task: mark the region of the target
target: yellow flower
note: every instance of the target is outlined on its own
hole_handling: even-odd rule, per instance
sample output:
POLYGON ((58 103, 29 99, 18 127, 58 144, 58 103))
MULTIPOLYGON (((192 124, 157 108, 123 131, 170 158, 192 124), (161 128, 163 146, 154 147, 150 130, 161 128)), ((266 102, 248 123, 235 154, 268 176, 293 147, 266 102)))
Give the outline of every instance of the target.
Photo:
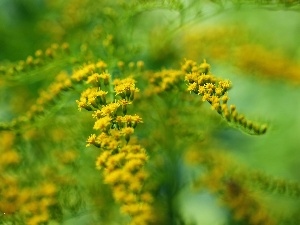
POLYGON ((144 164, 145 163, 141 160, 137 159, 132 159, 126 163, 124 167, 124 170, 131 172, 134 172, 139 170, 144 164))
POLYGON ((97 158, 96 163, 96 168, 99 170, 104 167, 106 166, 106 162, 109 157, 112 154, 108 151, 105 151, 97 158))
POLYGON ((93 73, 93 74, 89 76, 86 82, 88 84, 92 84, 94 86, 99 86, 100 75, 97 73, 93 73))
POLYGON ((101 116, 115 116, 118 108, 119 108, 120 104, 116 102, 115 103, 111 103, 102 107, 100 111, 101 116))
POLYGON ((154 200, 153 196, 148 192, 144 192, 146 193, 142 193, 140 197, 141 200, 146 203, 152 203, 154 200))
POLYGON ((140 191, 141 190, 143 185, 140 181, 136 179, 132 179, 132 180, 129 184, 129 190, 136 193, 140 191))
POLYGON ((121 132, 124 136, 126 141, 128 142, 130 140, 130 136, 134 133, 134 128, 130 127, 125 127, 123 128, 122 128, 121 132))
POLYGON ((96 63, 96 68, 101 69, 99 70, 103 71, 107 68, 107 64, 103 61, 101 60, 96 63))
POLYGON ((110 116, 107 116, 103 117, 97 120, 94 125, 93 129, 98 130, 100 130, 105 132, 109 131, 107 130, 110 129, 111 123, 112 118, 110 116))
POLYGON ((114 185, 120 182, 121 181, 121 177, 123 172, 121 169, 116 169, 118 170, 111 171, 110 170, 108 174, 107 171, 104 178, 104 183, 112 185, 114 185))
POLYGON ((127 190, 125 186, 126 185, 116 185, 113 190, 113 195, 114 199, 118 202, 123 202, 128 194, 127 190))
POLYGON ((132 104, 132 102, 125 99, 122 99, 117 102, 121 105, 123 114, 126 115, 127 111, 127 105, 132 104))
POLYGON ((57 190, 55 185, 51 183, 45 183, 41 185, 39 189, 39 194, 43 196, 51 196, 56 194, 57 190))
POLYGON ((117 116, 116 121, 118 125, 119 128, 127 127, 131 127, 135 128, 136 127, 138 123, 143 123, 142 118, 137 115, 126 115, 124 116, 117 116))
POLYGON ((115 85, 114 89, 116 93, 116 95, 120 95, 122 99, 133 100, 136 92, 139 92, 139 89, 135 87, 135 81, 133 78, 129 77, 121 80, 117 79, 114 80, 114 85, 115 85))
POLYGON ((127 204, 122 206, 121 209, 122 212, 126 214, 133 215, 135 215, 139 213, 140 211, 140 204, 138 203, 130 203, 132 204, 127 204))
POLYGON ((4 166, 14 164, 18 164, 20 161, 20 157, 18 153, 15 151, 11 150, 9 151, 1 152, 1 156, 0 161, 1 166, 4 166))
POLYGON ((109 79, 110 81, 111 75, 109 73, 105 72, 104 72, 100 74, 100 77, 103 81, 104 85, 108 85, 109 83, 109 79))
POLYGON ((94 134, 90 135, 87 141, 86 140, 87 144, 86 147, 90 146, 91 144, 95 144, 96 142, 96 136, 97 135, 94 134))
POLYGON ((197 86, 198 86, 196 82, 192 82, 194 83, 189 84, 187 90, 191 93, 192 92, 196 92, 197 90, 197 86))
POLYGON ((116 167, 121 167, 124 162, 125 158, 125 153, 117 153, 117 154, 110 156, 107 160, 107 164, 106 162, 107 168, 110 170, 118 168, 116 167))

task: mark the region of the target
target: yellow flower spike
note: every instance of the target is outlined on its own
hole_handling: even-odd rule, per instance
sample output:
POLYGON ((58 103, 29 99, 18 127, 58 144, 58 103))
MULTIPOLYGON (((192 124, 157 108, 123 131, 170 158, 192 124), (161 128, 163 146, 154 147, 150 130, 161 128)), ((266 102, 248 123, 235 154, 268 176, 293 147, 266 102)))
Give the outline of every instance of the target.
POLYGON ((236 110, 235 106, 230 106, 230 111, 227 106, 228 98, 227 93, 231 88, 231 82, 228 80, 222 80, 215 77, 210 73, 210 66, 205 61, 198 66, 198 70, 193 68, 195 68, 193 61, 185 60, 185 62, 183 65, 183 69, 186 73, 185 76, 185 80, 188 86, 187 91, 195 93, 202 96, 202 101, 206 101, 211 104, 212 109, 225 118, 229 123, 233 124, 251 134, 262 134, 266 132, 267 128, 266 126, 259 126, 248 122, 248 120, 240 115, 236 110))
MULTIPOLYGON (((103 151, 96 160, 96 169, 103 169, 103 173, 104 183, 110 185, 112 189, 114 199, 121 204, 121 210, 132 217, 132 221, 136 220, 144 223, 148 219, 147 215, 150 207, 148 203, 152 202, 150 193, 141 197, 145 180, 148 176, 143 167, 148 159, 145 149, 138 145, 133 145, 129 144, 130 138, 134 133, 134 129, 138 123, 143 123, 142 118, 137 115, 127 115, 127 108, 134 98, 135 93, 140 90, 134 85, 136 81, 131 77, 123 79, 115 79, 113 82, 115 94, 122 98, 106 105, 105 97, 107 93, 99 88, 89 88, 81 94, 80 102, 83 106, 90 105, 94 111, 92 115, 96 120, 93 128, 101 132, 98 136, 94 134, 89 137, 87 141, 87 146, 92 145, 99 147, 103 151), (121 108, 124 116, 120 116, 120 112, 119 108, 121 108), (146 203, 148 207, 143 207, 146 203)), ((92 74, 87 80, 87 83, 92 84, 98 81, 103 79, 104 84, 108 84, 110 77, 109 73, 102 71, 103 73, 99 75, 92 74)), ((170 82, 174 82, 179 72, 170 73, 170 82)), ((143 65, 140 63, 141 70, 143 65)), ((85 76, 81 76, 80 79, 85 76)))

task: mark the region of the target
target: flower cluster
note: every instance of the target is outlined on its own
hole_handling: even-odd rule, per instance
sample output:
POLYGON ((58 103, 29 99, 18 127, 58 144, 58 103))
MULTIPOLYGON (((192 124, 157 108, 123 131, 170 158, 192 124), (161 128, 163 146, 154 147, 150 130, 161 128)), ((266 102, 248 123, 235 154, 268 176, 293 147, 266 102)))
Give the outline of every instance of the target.
MULTIPOLYGON (((89 78, 86 82, 89 84, 93 84, 94 86, 99 85, 103 82, 104 86, 108 84, 110 78, 109 74, 104 72, 107 66, 104 62, 100 60, 99 62, 86 64, 81 68, 74 71, 70 77, 67 72, 63 71, 57 74, 56 78, 49 86, 46 90, 42 90, 39 96, 36 101, 26 113, 26 114, 15 119, 9 123, 4 123, 0 124, 0 130, 10 130, 21 125, 23 123, 27 123, 32 121, 39 115, 43 114, 47 105, 48 105, 61 95, 61 93, 72 89, 75 83, 79 83, 89 78), (96 73, 99 72, 100 74, 96 73)), ((105 95, 108 93, 95 88, 90 88, 83 93, 78 103, 79 108, 84 108, 92 111, 92 107, 97 105, 97 103, 105 104, 105 95)))
POLYGON ((162 71, 151 74, 149 80, 151 85, 153 86, 149 92, 151 92, 148 94, 156 94, 161 93, 165 91, 168 91, 177 87, 181 85, 184 74, 181 70, 164 69, 162 71))
POLYGON ((219 152, 211 150, 208 151, 204 150, 200 150, 198 148, 193 148, 186 153, 186 158, 192 165, 200 165, 205 168, 205 172, 195 184, 195 188, 198 189, 207 188, 211 193, 220 197, 222 205, 226 205, 230 210, 235 220, 239 221, 246 224, 257 225, 263 225, 261 224, 271 225, 275 224, 274 218, 270 215, 265 206, 266 203, 259 198, 255 192, 251 191, 242 176, 238 173, 236 173, 238 167, 233 163, 231 158, 230 158, 220 151, 219 152))
POLYGON ((212 109, 216 111, 221 115, 229 122, 234 124, 242 128, 250 134, 264 134, 267 129, 266 125, 261 125, 254 123, 246 118, 241 114, 237 112, 235 104, 228 106, 228 102, 229 98, 227 94, 229 89, 232 87, 230 81, 226 80, 219 79, 213 76, 210 72, 210 65, 205 61, 199 65, 195 62, 191 60, 186 60, 182 66, 182 69, 185 73, 185 81, 187 82, 188 86, 187 90, 194 93, 202 96, 202 101, 206 101, 211 105, 212 109))
POLYGON ((32 105, 28 111, 27 110, 26 114, 16 118, 12 121, 10 123, 4 124, 0 124, 0 130, 10 130, 15 128, 19 126, 24 123, 27 123, 32 121, 39 115, 43 114, 45 110, 46 106, 53 102, 62 92, 70 90, 72 87, 72 81, 69 77, 69 76, 66 72, 62 71, 56 77, 53 83, 49 85, 49 86, 46 90, 42 90, 40 93, 39 97, 37 98, 36 103, 32 105))
POLYGON ((18 61, 14 63, 10 63, 6 65, 1 66, 0 69, 0 74, 4 74, 6 75, 13 76, 33 69, 34 68, 39 68, 43 66, 47 63, 49 63, 48 61, 52 59, 62 55, 64 53, 69 53, 69 45, 68 43, 64 43, 60 45, 54 43, 44 51, 40 49, 36 51, 35 51, 34 55, 28 55, 26 59, 18 61))
MULTIPOLYGON (((107 64, 101 60, 96 63, 90 63, 85 65, 81 68, 74 71, 71 77, 72 81, 75 82, 81 82, 85 80, 91 75, 98 71, 101 73, 105 72, 106 68, 107 68, 107 64)), ((92 80, 96 78, 93 77, 97 76, 98 75, 94 75, 91 79, 92 80)), ((89 83, 93 81, 88 81, 89 83)), ((105 77, 104 74, 103 77, 105 77)))
POLYGON ((39 183, 36 187, 29 186, 24 184, 20 175, 15 174, 9 169, 13 166, 17 167, 21 159, 20 154, 14 149, 15 135, 11 132, 3 132, 0 142, 0 152, 3 157, 0 158, 0 206, 1 222, 10 223, 15 220, 14 215, 17 214, 21 220, 26 221, 26 224, 31 225, 36 225, 48 222, 51 218, 50 208, 56 204, 57 187, 52 183, 46 182, 39 183))
POLYGON ((127 114, 128 105, 131 105, 136 94, 139 90, 135 85, 135 80, 130 77, 123 79, 115 79, 113 82, 116 99, 109 102, 105 97, 110 91, 109 87, 102 89, 102 80, 104 85, 112 85, 110 82, 111 78, 108 72, 100 74, 92 74, 86 78, 88 83, 94 86, 82 92, 80 101, 76 101, 80 110, 83 108, 93 112, 92 116, 95 120, 94 126, 94 130, 98 131, 98 134, 92 134, 87 140, 87 146, 93 145, 102 150, 96 161, 96 168, 103 171, 104 183, 111 186, 115 201, 121 205, 121 212, 131 217, 131 224, 149 224, 153 222, 154 217, 152 205, 153 199, 151 193, 143 188, 148 175, 145 170, 144 166, 148 159, 147 153, 145 149, 139 145, 130 141, 131 137, 134 133, 137 125, 143 122, 140 116, 127 114))

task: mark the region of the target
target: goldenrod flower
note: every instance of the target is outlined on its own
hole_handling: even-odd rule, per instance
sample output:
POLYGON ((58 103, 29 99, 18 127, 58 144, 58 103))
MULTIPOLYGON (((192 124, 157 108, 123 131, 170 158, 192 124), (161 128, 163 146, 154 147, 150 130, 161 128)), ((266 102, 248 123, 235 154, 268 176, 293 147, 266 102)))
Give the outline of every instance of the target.
POLYGON ((111 123, 112 118, 110 116, 107 116, 103 117, 97 120, 94 125, 93 129, 98 130, 100 130, 105 132, 109 131, 107 130, 110 129, 111 123))
POLYGON ((124 136, 126 141, 128 142, 130 140, 130 136, 134 133, 134 128, 130 127, 125 127, 123 128, 122 128, 121 132, 124 136))

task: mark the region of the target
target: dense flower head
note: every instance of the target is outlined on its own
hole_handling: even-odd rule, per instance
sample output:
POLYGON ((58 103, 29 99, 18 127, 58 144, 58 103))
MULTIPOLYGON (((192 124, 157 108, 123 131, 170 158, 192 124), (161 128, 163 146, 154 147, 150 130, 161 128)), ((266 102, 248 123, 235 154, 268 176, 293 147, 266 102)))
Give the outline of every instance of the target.
POLYGON ((134 98, 136 92, 139 92, 139 89, 135 87, 135 81, 133 78, 129 77, 121 80, 119 79, 114 80, 114 90, 116 94, 117 95, 121 96, 122 99, 131 100, 131 102, 134 98))
POLYGON ((186 72, 185 79, 188 85, 187 89, 190 93, 194 93, 202 96, 202 101, 205 101, 211 104, 211 108, 221 115, 229 122, 237 124, 240 127, 244 129, 251 134, 261 134, 265 133, 267 129, 265 125, 253 125, 253 123, 248 120, 246 120, 244 116, 240 114, 235 110, 235 106, 232 105, 230 111, 228 108, 227 103, 229 99, 228 92, 231 88, 231 82, 228 80, 219 79, 214 76, 210 73, 210 65, 205 61, 198 66, 196 63, 190 60, 186 60, 182 66, 182 70, 186 72))
POLYGON ((167 91, 173 90, 177 87, 179 87, 182 81, 183 76, 184 78, 184 74, 183 72, 179 70, 167 69, 162 69, 164 70, 154 73, 150 73, 149 76, 149 81, 152 86, 150 90, 149 89, 150 94, 158 94, 167 91))
MULTIPOLYGON (((93 134, 88 137, 86 146, 94 146, 102 150, 96 161, 96 168, 103 171, 104 183, 110 185, 113 190, 113 195, 116 201, 121 204, 121 211, 132 216, 132 221, 139 221, 140 224, 146 224, 149 219, 148 213, 153 210, 149 205, 152 201, 151 194, 143 189, 144 183, 148 175, 144 170, 144 166, 148 159, 146 150, 139 145, 130 144, 130 137, 134 134, 137 124, 144 122, 139 115, 131 115, 127 114, 127 107, 132 104, 135 93, 140 90, 135 86, 136 81, 130 77, 123 79, 115 79, 113 82, 115 95, 122 97, 107 104, 105 96, 109 93, 101 89, 100 79, 102 79, 105 85, 109 85, 110 75, 107 71, 100 74, 94 73, 88 76, 86 84, 93 85, 81 93, 81 97, 77 102, 79 109, 84 108, 93 112, 92 116, 95 120, 93 129, 99 132, 99 134, 93 134)), ((140 61, 139 66, 141 70, 143 65, 140 61)), ((103 69, 105 69, 102 63, 103 69)))

